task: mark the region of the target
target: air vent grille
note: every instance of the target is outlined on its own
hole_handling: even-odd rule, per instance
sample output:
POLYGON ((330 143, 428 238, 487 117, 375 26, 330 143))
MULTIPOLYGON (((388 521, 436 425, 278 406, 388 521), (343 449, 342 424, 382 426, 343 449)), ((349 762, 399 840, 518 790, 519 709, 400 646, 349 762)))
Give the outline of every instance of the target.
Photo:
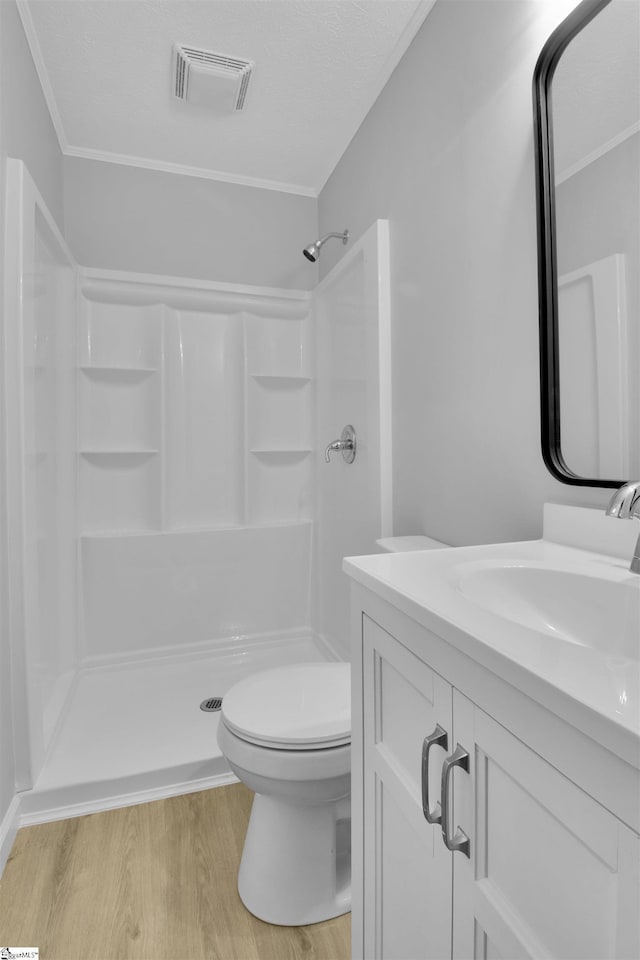
POLYGON ((175 54, 175 78, 174 93, 177 98, 186 101, 190 99, 189 94, 191 66, 198 67, 200 72, 210 69, 212 84, 221 77, 226 77, 227 82, 235 80, 237 84, 234 109, 238 111, 243 109, 254 64, 250 61, 188 46, 176 44, 174 48, 175 54))

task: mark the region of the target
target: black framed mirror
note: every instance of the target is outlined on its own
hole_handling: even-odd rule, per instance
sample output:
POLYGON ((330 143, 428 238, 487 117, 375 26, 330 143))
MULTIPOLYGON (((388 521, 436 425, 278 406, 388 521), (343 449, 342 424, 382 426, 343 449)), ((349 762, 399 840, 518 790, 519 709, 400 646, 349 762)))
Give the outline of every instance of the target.
POLYGON ((640 0, 583 0, 549 37, 536 64, 533 86, 537 206, 542 457, 551 473, 561 482, 582 486, 619 487, 628 478, 640 477, 640 277, 640 0))

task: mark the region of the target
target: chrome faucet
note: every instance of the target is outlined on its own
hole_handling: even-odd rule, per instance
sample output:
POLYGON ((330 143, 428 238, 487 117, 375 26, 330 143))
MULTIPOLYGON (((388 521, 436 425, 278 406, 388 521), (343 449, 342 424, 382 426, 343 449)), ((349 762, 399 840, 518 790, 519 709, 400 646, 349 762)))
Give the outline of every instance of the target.
POLYGON ((356 455, 356 450, 357 444, 355 431, 352 425, 346 425, 343 430, 339 440, 335 440, 326 447, 324 456, 325 462, 329 463, 331 451, 342 451, 343 459, 348 463, 353 463, 356 455))
POLYGON ((325 450, 325 457, 324 455, 325 462, 330 463, 330 456, 331 452, 344 450, 345 446, 344 442, 340 440, 336 440, 329 444, 327 446, 325 450))
MULTIPOLYGON (((607 516, 616 517, 620 519, 640 519, 640 481, 626 483, 615 492, 605 512, 607 516)), ((640 575, 640 536, 639 534, 630 566, 630 572, 640 575)))

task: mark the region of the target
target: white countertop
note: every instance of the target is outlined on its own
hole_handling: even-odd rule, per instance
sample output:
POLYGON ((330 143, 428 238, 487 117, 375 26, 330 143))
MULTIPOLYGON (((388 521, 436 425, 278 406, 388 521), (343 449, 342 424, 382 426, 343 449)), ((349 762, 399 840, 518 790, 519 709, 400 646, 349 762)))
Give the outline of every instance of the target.
MULTIPOLYGON (((534 629, 497 614, 469 598, 461 588, 461 571, 473 569, 480 561, 518 566, 524 565, 590 576, 627 585, 633 602, 636 589, 640 607, 640 577, 629 573, 629 560, 544 540, 346 558, 343 569, 350 577, 379 595, 416 621, 575 726, 631 764, 640 769, 640 633, 638 637, 638 656, 632 659, 616 648, 616 636, 612 636, 605 651, 557 638, 552 630, 534 629)), ((627 539, 631 533, 626 524, 613 524, 622 528, 627 539)))

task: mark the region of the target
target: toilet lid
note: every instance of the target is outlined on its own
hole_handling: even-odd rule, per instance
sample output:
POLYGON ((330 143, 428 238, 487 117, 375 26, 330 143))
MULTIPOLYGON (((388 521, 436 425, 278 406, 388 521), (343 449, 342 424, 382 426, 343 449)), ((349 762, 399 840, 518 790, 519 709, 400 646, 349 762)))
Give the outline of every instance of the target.
POLYGON ((279 749, 313 749, 349 743, 351 738, 350 683, 350 665, 343 663, 304 663, 286 666, 256 673, 234 685, 223 697, 222 710, 223 720, 232 733, 247 741, 279 749))

